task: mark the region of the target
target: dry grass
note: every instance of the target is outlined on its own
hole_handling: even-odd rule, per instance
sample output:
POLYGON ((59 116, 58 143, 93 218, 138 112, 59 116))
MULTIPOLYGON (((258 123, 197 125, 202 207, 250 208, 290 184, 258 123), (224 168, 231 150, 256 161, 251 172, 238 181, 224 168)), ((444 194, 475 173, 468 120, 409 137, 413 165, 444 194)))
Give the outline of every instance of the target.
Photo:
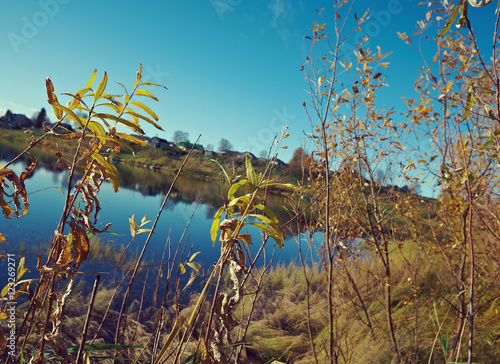
MULTIPOLYGON (((273 359, 289 363, 314 363, 314 358, 306 322, 310 321, 318 361, 323 363, 328 345, 327 289, 325 276, 318 266, 305 268, 310 277, 310 310, 308 315, 303 267, 293 264, 271 268, 267 276, 257 300, 247 338, 247 354, 250 359, 262 362, 273 359)), ((454 297, 450 286, 453 279, 439 255, 427 251, 413 242, 408 241, 399 248, 395 246, 391 254, 393 294, 394 298, 392 308, 397 330, 398 339, 406 362, 445 363, 444 354, 438 338, 437 316, 442 324, 441 333, 451 333, 456 323, 456 317, 444 299, 453 301, 454 297)), ((393 352, 387 330, 384 300, 384 285, 376 279, 382 276, 382 267, 374 255, 364 259, 351 261, 347 266, 337 265, 334 276, 334 297, 336 329, 335 336, 340 362, 359 363, 391 363, 393 352), (360 302, 346 276, 348 269, 365 304, 373 326, 374 338, 370 333, 360 302)), ((493 362, 500 360, 500 352, 493 344, 498 338, 500 320, 497 313, 498 308, 491 305, 477 319, 478 330, 476 362, 493 362)), ((251 298, 250 294, 239 308, 239 316, 243 322, 248 312, 251 298)), ((247 291, 253 291, 251 284, 247 291)))

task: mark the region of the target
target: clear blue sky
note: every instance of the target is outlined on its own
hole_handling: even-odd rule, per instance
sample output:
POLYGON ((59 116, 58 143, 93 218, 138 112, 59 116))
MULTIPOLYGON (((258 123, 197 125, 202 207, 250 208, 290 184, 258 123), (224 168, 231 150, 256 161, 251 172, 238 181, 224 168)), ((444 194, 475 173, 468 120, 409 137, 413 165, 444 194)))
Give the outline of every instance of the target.
MULTIPOLYGON (((146 127, 147 135, 171 139, 175 130, 187 131, 192 142, 201 133, 201 143, 217 145, 221 138, 227 138, 238 151, 252 151, 256 155, 269 148, 275 133, 280 133, 284 124, 289 125, 288 150, 281 151, 279 157, 287 162, 295 149, 304 143, 304 132, 310 132, 310 124, 301 103, 307 98, 304 76, 300 69, 306 58, 310 44, 303 36, 310 34, 313 21, 320 21, 314 9, 325 8, 325 22, 331 21, 331 2, 278 0, 264 1, 236 0, 164 1, 43 0, 39 1, 3 1, 0 5, 0 116, 8 109, 31 116, 45 106, 53 121, 54 116, 46 101, 45 78, 50 75, 57 93, 74 92, 84 86, 94 69, 99 71, 99 79, 106 70, 110 81, 119 81, 131 87, 139 64, 143 64, 145 76, 149 81, 165 85, 169 90, 155 90, 161 102, 153 104, 165 132, 146 127)), ((414 31, 416 22, 425 16, 425 9, 412 0, 357 0, 354 6, 359 16, 369 7, 374 15, 364 26, 363 31, 371 35, 370 48, 380 44, 384 51, 393 51, 386 79, 390 86, 383 99, 388 106, 404 111, 400 96, 412 93, 415 76, 422 63, 416 51, 406 46, 398 39, 397 31, 410 34, 414 31)), ((494 6, 487 11, 494 12, 494 6)))

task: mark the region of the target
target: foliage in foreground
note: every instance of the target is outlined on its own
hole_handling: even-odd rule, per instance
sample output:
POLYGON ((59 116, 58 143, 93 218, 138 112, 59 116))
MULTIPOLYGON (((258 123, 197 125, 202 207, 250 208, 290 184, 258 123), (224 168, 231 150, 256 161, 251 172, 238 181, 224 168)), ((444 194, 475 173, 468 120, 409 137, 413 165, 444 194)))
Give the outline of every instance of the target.
MULTIPOLYGON (((426 21, 418 23, 422 31, 434 24, 440 31, 433 60, 422 69, 415 84, 418 97, 404 99, 408 110, 402 122, 395 119, 394 110, 378 104, 377 97, 386 85, 383 70, 388 67, 387 54, 368 49, 364 37, 346 58, 343 35, 350 13, 347 1, 334 1, 331 34, 325 24, 313 23, 311 54, 304 66, 310 99, 304 106, 310 115, 312 139, 315 149, 303 171, 316 195, 307 206, 311 211, 306 227, 311 238, 297 242, 300 257, 297 266, 279 267, 267 274, 270 264, 258 269, 247 247, 252 241, 242 228, 254 226, 264 233, 264 245, 270 236, 283 248, 283 233, 274 212, 266 204, 266 189, 275 184, 270 178, 270 166, 260 175, 246 158, 244 177, 222 170, 229 187, 226 200, 215 216, 210 235, 221 247, 220 258, 199 288, 202 293, 184 296, 202 270, 187 246, 178 245, 173 255, 168 241, 159 268, 150 270, 140 262, 158 219, 149 228, 145 217, 139 223, 131 216, 131 234, 134 239, 140 232, 149 234, 135 265, 118 274, 111 290, 98 290, 99 278, 90 297, 88 316, 71 313, 70 301, 79 297, 74 288, 74 276, 88 256, 88 235, 97 233, 98 187, 107 179, 117 189, 116 170, 106 158, 120 146, 127 147, 122 140, 139 141, 117 133, 115 126, 121 124, 140 134, 139 120, 156 124, 155 114, 141 103, 144 115, 127 108, 133 95, 155 97, 140 87, 140 71, 133 92, 121 101, 104 93, 107 75, 94 91, 90 84, 71 97, 67 108, 59 104, 50 81, 47 85, 49 99, 60 119, 69 118, 81 124, 82 132, 56 136, 78 140, 76 154, 66 159, 53 147, 61 165, 72 171, 83 166, 83 177, 67 195, 67 202, 45 266, 39 263, 40 280, 18 280, 14 294, 4 301, 2 318, 6 319, 8 302, 29 291, 29 306, 16 338, 23 353, 35 364, 49 358, 62 362, 79 362, 94 354, 118 360, 125 358, 140 362, 261 362, 272 360, 295 362, 388 362, 403 363, 497 362, 500 325, 497 313, 500 283, 500 221, 498 151, 500 95, 496 52, 488 62, 478 49, 467 13, 469 1, 430 3, 426 21), (400 193, 376 176, 380 170, 413 188, 417 183, 435 183, 441 187, 437 200, 420 199, 416 193, 400 193), (133 281, 153 273, 156 285, 151 306, 143 306, 144 293, 134 296, 133 281), (465 28, 467 35, 451 34, 450 27, 460 13, 459 26, 465 28), (80 106, 90 115, 84 121, 71 111, 80 106), (71 327, 82 327, 81 336, 70 338, 71 327), (95 107, 111 107, 113 115, 95 111, 95 107), (110 352, 92 354, 111 342, 110 352), (74 205, 78 194, 82 196, 83 205, 74 205), (93 99, 92 105, 83 103, 83 96, 93 99), (445 24, 439 22, 444 14, 450 15, 445 24), (93 310, 98 321, 88 319, 93 310)), ((20 177, 4 166, 1 177, 12 184, 12 204, 3 198, 0 202, 7 217, 26 214, 29 204, 23 182, 37 165, 33 157, 30 166, 20 177)), ((370 15, 354 16, 356 32, 370 15)), ((21 263, 13 276, 24 277, 21 263)), ((411 45, 411 40, 403 33, 400 38, 411 45)), ((296 205, 295 217, 305 212, 296 205)), ((41 138, 54 137, 53 129, 41 138)), ((170 196, 170 189, 158 214, 170 196)), ((34 139, 28 150, 40 141, 34 139)))

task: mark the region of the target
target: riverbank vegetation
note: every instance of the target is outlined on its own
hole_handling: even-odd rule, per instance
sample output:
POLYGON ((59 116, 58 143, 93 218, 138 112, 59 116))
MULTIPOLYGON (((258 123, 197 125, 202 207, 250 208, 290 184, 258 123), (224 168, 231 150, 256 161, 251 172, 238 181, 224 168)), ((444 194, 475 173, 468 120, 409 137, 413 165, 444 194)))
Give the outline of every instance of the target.
MULTIPOLYGON (((52 132, 30 136, 26 172, 19 176, 6 165, 1 169, 3 214, 8 218, 28 214, 29 202, 23 183, 36 167, 37 160, 30 151, 41 144, 70 172, 66 203, 45 264, 38 262, 39 279, 22 279, 27 272, 20 261, 13 282, 2 291, 0 349, 17 363, 74 362, 194 363, 492 363, 500 361, 500 251, 499 156, 500 89, 496 29, 492 57, 478 49, 468 16, 469 6, 495 6, 470 0, 451 5, 447 2, 426 4, 428 15, 412 38, 426 38, 425 30, 435 29, 432 53, 415 81, 416 97, 404 97, 406 111, 398 116, 392 107, 380 104, 378 97, 387 86, 384 73, 389 68, 388 55, 379 47, 367 48, 368 38, 355 36, 370 15, 353 14, 349 1, 335 1, 331 10, 319 10, 310 35, 311 51, 303 66, 309 97, 303 104, 310 119, 312 152, 297 150, 290 164, 296 178, 293 184, 273 179, 274 173, 283 178, 284 170, 272 162, 289 131, 284 128, 267 163, 260 165, 247 155, 239 161, 218 159, 218 165, 190 152, 166 158, 163 149, 148 149, 140 138, 117 132, 119 124, 141 134, 141 121, 159 127, 155 113, 134 100, 139 97, 157 98, 148 89, 159 86, 142 82, 140 71, 132 91, 121 98, 105 94, 107 74, 95 89, 95 71, 86 87, 69 96, 68 107, 59 104, 52 83, 47 82, 48 98, 60 122, 69 118, 81 126, 81 131, 57 136, 52 132), (125 264, 125 248, 113 251, 88 240, 106 229, 98 228, 99 188, 107 180, 118 191, 120 173, 133 180, 132 154, 121 154, 126 141, 140 145, 136 152, 139 163, 155 160, 167 175, 175 171, 156 219, 130 217, 131 240, 144 238, 143 250, 125 264), (183 238, 178 245, 167 237, 163 256, 156 262, 143 262, 143 257, 159 216, 180 178, 179 174, 196 167, 196 175, 209 180, 215 167, 218 177, 224 184, 207 238, 220 247, 220 259, 206 272, 198 262, 200 256, 183 238), (98 274, 92 288, 75 284, 89 262, 90 251, 117 264, 114 276, 102 283, 98 274), (288 265, 276 265, 267 255, 264 264, 256 266, 257 256, 250 254, 248 244, 263 246, 274 242, 276 248, 297 249, 297 259, 288 265), (284 224, 275 211, 282 201, 273 206, 267 196, 271 189, 279 190, 288 200, 288 219, 284 224), (420 197, 419 185, 434 185, 437 198, 420 197), (283 246, 287 229, 294 230, 294 246, 283 246), (360 41, 347 52, 343 46, 351 36, 360 41), (259 229, 263 241, 255 241, 246 229, 259 229), (15 322, 14 339, 8 339, 10 322, 15 322), (62 145, 75 147, 62 159, 62 145), (15 312, 10 309, 16 300, 25 299, 15 312), (125 167, 121 171, 112 161, 118 158, 125 167), (75 113, 76 108, 86 111, 86 119, 75 113), (113 115, 98 111, 99 107, 112 109, 113 115), (7 198, 7 182, 12 187, 7 198)), ((406 34, 400 33, 402 42, 414 44, 406 34)))

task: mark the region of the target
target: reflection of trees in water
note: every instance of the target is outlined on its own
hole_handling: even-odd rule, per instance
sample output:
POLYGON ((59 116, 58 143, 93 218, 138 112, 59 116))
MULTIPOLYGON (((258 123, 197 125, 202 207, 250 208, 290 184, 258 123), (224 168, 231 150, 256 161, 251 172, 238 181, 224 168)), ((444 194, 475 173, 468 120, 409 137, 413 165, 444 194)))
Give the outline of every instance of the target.
POLYGON ((218 208, 214 206, 208 205, 206 205, 206 218, 209 219, 213 219, 213 218, 218 210, 218 208))
MULTIPOLYGON (((166 203, 164 207, 164 210, 169 211, 173 211, 175 207, 176 204, 177 203, 169 199, 166 203)), ((159 207, 161 207, 161 205, 163 202, 163 197, 162 199, 157 201, 159 202, 159 207)))
MULTIPOLYGON (((198 179, 181 175, 175 185, 165 208, 171 211, 178 202, 189 204, 200 201, 206 205, 206 218, 212 219, 218 208, 223 205, 220 183, 198 179)), ((135 190, 146 196, 166 195, 176 175, 154 170, 150 170, 123 164, 117 163, 121 188, 135 190)), ((38 167, 42 167, 49 171, 53 172, 53 182, 65 189, 69 186, 67 178, 61 178, 60 173, 64 171, 58 166, 52 153, 43 151, 35 154, 38 159, 38 167)), ((291 218, 291 214, 282 206, 290 206, 290 200, 286 197, 269 194, 265 202, 271 210, 275 212, 282 225, 291 218)), ((10 145, 0 145, 0 158, 8 161, 13 159, 19 153, 10 145)), ((295 223, 290 225, 291 231, 284 228, 286 235, 294 235, 298 233, 295 223)), ((29 159, 26 155, 22 160, 24 164, 29 165, 29 159)), ((82 171, 77 169, 77 176, 83 175, 82 171)), ((35 168, 33 176, 37 173, 35 168)))

